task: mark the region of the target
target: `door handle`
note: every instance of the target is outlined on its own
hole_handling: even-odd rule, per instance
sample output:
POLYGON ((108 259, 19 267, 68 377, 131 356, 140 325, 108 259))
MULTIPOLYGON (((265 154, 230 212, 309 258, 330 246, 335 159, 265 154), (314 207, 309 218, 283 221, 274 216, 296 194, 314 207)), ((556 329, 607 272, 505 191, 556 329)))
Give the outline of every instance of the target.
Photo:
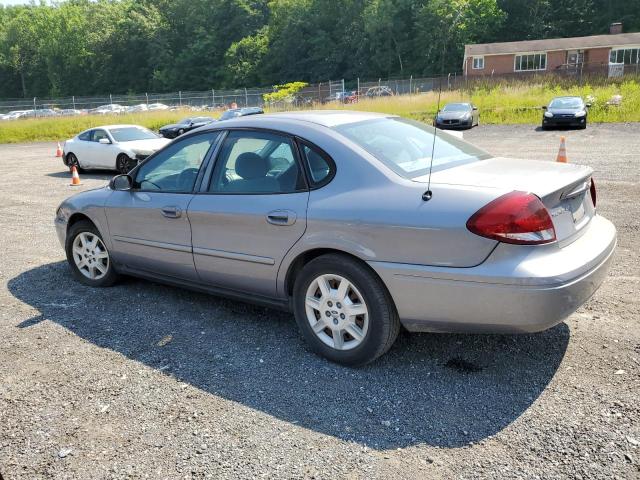
POLYGON ((181 210, 179 207, 175 206, 168 206, 166 207, 162 207, 161 210, 162 215, 168 218, 179 218, 181 215, 181 210))
POLYGON ((282 226, 288 226, 293 225, 296 221, 297 217, 295 212, 287 210, 276 210, 268 213, 266 217, 268 223, 275 225, 282 226))

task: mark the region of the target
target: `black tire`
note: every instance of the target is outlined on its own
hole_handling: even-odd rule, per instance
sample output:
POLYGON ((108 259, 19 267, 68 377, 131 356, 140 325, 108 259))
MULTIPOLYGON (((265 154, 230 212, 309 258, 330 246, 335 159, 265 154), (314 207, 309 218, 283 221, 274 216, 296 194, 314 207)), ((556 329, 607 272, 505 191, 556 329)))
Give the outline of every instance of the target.
POLYGON ((395 341, 400 330, 400 321, 393 301, 385 286, 375 273, 362 263, 346 255, 328 254, 316 258, 308 263, 297 276, 293 292, 294 314, 300 330, 309 347, 316 353, 336 363, 348 366, 360 366, 373 361, 388 351, 395 341), (358 346, 349 350, 338 350, 325 344, 314 332, 307 318, 305 304, 307 289, 316 278, 324 274, 335 274, 347 279, 363 296, 369 313, 368 317, 369 325, 365 337, 358 346))
POLYGON ((128 173, 131 169, 131 160, 126 154, 122 153, 117 156, 116 163, 116 169, 120 174, 124 174, 128 173))
POLYGON ((184 134, 184 129, 179 129, 177 133, 177 136, 182 136, 180 135, 184 134))
POLYGON ((66 163, 70 170, 71 170, 72 166, 76 166, 78 173, 83 173, 84 169, 80 167, 79 161, 74 153, 71 152, 66 155, 66 163))
POLYGON ((118 279, 118 275, 114 268, 108 251, 105 244, 105 250, 109 256, 109 259, 106 274, 100 278, 95 280, 89 278, 80 271, 73 257, 73 243, 77 236, 83 233, 87 232, 97 236, 104 245, 104 241, 102 236, 94 224, 86 220, 82 220, 72 225, 69 229, 66 240, 65 249, 68 263, 74 276, 79 282, 92 287, 108 287, 113 285, 118 279))

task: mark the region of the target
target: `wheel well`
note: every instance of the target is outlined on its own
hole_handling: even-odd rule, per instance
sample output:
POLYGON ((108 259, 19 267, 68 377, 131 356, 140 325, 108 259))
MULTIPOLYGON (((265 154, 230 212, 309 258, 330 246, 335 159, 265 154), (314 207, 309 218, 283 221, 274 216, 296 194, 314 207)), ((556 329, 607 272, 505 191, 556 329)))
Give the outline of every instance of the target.
POLYGON ((307 251, 300 254, 291 264, 288 269, 285 279, 285 291, 290 297, 293 293, 293 290, 297 276, 306 264, 319 256, 331 253, 338 254, 349 257, 359 262, 364 265, 375 275, 379 278, 378 274, 365 262, 358 257, 344 251, 328 248, 320 248, 307 251))
POLYGON ((97 227, 94 222, 92 222, 90 218, 85 215, 81 213, 74 213, 69 219, 67 223, 67 231, 75 224, 79 222, 80 221, 87 221, 93 225, 97 228, 97 227))

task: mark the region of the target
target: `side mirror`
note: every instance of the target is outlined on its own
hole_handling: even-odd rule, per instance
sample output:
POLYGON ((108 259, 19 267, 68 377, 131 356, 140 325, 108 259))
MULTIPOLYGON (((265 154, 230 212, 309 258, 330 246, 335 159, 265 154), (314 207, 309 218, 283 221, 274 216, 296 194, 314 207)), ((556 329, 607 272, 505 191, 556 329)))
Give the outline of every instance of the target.
POLYGON ((100 138, 98 142, 98 143, 103 144, 111 144, 111 141, 107 138, 100 138))
POLYGON ((475 106, 473 107, 472 108, 473 111, 477 111, 478 109, 479 108, 475 106))
POLYGON ((122 174, 116 176, 112 178, 109 185, 112 190, 119 191, 130 191, 133 185, 133 180, 131 176, 127 174, 122 174))
POLYGON ((593 105, 591 103, 587 103, 584 105, 588 108, 589 108, 593 105))
POLYGON ((543 110, 547 110, 548 107, 546 105, 541 107, 543 110))

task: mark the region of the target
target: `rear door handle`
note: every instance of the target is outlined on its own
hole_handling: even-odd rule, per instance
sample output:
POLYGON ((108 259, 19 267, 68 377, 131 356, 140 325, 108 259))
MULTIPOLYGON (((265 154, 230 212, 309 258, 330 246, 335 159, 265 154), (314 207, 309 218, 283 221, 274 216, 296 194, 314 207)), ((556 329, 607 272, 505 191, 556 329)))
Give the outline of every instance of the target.
POLYGON ((276 210, 268 213, 266 217, 268 223, 275 225, 282 226, 286 226, 293 225, 296 221, 297 217, 294 211, 286 210, 276 210))
POLYGON ((179 218, 181 215, 181 210, 179 207, 175 206, 167 206, 161 208, 162 215, 168 218, 179 218))

